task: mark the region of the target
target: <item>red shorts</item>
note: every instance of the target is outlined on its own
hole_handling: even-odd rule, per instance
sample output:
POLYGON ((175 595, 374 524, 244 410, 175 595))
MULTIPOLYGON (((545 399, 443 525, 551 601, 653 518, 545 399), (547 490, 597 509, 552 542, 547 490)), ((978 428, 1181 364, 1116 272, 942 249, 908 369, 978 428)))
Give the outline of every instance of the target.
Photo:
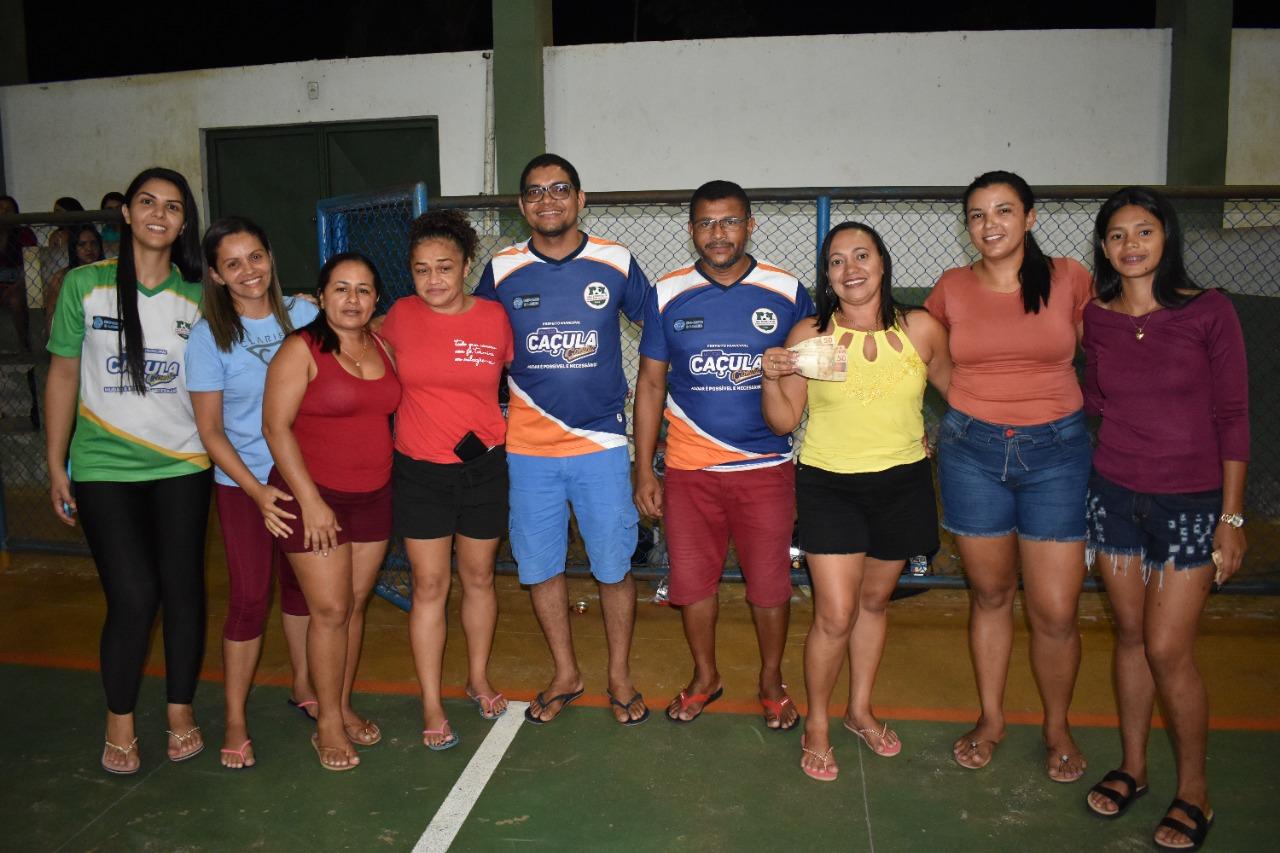
POLYGON ((788 462, 769 467, 736 471, 689 471, 666 468, 664 495, 664 519, 671 569, 669 579, 669 601, 676 606, 695 603, 716 594, 731 537, 746 584, 747 602, 759 607, 777 607, 787 602, 791 596, 790 551, 795 515, 795 466, 788 462))
MULTIPOLYGON (((356 493, 336 491, 316 484, 321 497, 335 514, 340 529, 337 534, 337 544, 387 541, 390 537, 392 525, 392 487, 389 479, 387 484, 375 491, 356 493)), ((294 532, 287 538, 278 540, 278 546, 283 553, 302 553, 311 549, 304 547, 304 531, 300 511, 299 518, 289 524, 294 532)), ((274 466, 268 476, 268 483, 292 495, 292 490, 274 466)))

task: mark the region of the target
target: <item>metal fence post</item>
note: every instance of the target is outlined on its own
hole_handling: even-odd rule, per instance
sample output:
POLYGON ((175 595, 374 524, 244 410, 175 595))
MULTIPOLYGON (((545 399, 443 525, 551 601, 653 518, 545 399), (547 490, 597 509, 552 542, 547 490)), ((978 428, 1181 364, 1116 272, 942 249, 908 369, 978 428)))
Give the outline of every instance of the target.
POLYGON ((830 195, 821 195, 816 200, 816 207, 815 226, 816 230, 815 241, 815 286, 821 271, 822 257, 822 246, 830 227, 831 199, 830 195))

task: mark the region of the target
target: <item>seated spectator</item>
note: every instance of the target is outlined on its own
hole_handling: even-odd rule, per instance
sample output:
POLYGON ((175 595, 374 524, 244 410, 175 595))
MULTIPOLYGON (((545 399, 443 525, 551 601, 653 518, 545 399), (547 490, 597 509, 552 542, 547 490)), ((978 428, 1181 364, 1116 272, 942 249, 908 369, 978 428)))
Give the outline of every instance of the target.
MULTIPOLYGON (((118 256, 120 233, 119 226, 112 222, 102 224, 101 235, 104 251, 104 258, 114 258, 118 256)), ((124 198, 120 192, 111 191, 105 194, 100 201, 99 210, 118 210, 123 206, 124 198)))
MULTIPOLYGON (((28 331, 29 323, 27 302, 23 280, 23 248, 38 245, 34 231, 27 227, 0 226, 0 305, 9 310, 13 314, 20 350, 29 351, 28 331)), ((20 210, 17 201, 12 196, 4 195, 0 197, 0 216, 18 214, 20 210)))
MULTIPOLYGON (((49 236, 46 245, 51 248, 64 248, 70 241, 72 228, 65 226, 56 228, 49 236)), ((59 197, 54 203, 53 212, 75 212, 84 211, 83 205, 75 197, 59 197)))
POLYGON ((70 270, 82 265, 96 262, 105 258, 103 239, 94 226, 85 223, 76 232, 75 239, 67 246, 68 262, 67 266, 57 272, 48 282, 44 303, 45 317, 45 336, 48 337, 55 308, 65 275, 70 270))

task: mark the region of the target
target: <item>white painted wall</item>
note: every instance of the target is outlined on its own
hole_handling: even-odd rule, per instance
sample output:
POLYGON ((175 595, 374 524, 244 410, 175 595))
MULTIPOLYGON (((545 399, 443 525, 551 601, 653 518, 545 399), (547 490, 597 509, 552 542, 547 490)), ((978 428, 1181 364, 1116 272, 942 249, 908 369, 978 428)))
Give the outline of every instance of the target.
POLYGON ((1229 129, 1226 179, 1228 184, 1280 184, 1280 30, 1236 29, 1233 33, 1231 57, 1231 84, 1228 125, 1229 129))
POLYGON ((426 116, 438 116, 443 194, 478 193, 484 170, 484 114, 487 59, 479 52, 457 53, 294 63, 0 88, 0 109, 8 190, 26 211, 49 210, 56 196, 73 195, 91 207, 109 190, 122 191, 134 174, 151 165, 167 165, 186 174, 198 198, 203 198, 204 173, 203 130, 230 127, 426 116), (309 81, 319 82, 320 98, 309 101, 305 87, 309 81))
MULTIPOLYGON (((1091 30, 1080 31, 890 34, 551 47, 545 54, 548 146, 577 163, 588 190, 635 190, 692 187, 711 177, 728 177, 749 186, 956 185, 991 167, 1016 169, 1035 184, 1162 183, 1165 172, 1170 45, 1168 30, 1091 30)), ((28 212, 49 208, 57 195, 72 194, 91 204, 147 165, 162 163, 183 170, 203 196, 202 129, 435 115, 440 123, 442 192, 447 195, 480 193, 484 185, 484 114, 487 59, 477 52, 298 63, 0 88, 7 185, 28 212), (306 82, 319 81, 321 98, 308 100, 306 82)), ((1241 30, 1234 37, 1228 181, 1280 184, 1280 30, 1241 30)))
POLYGON ((575 162, 588 189, 688 188, 720 176, 753 187, 856 185, 957 185, 990 168, 1016 169, 1034 184, 1164 182, 1171 50, 1169 30, 1053 31, 850 35, 558 47, 546 52, 547 145, 575 162))

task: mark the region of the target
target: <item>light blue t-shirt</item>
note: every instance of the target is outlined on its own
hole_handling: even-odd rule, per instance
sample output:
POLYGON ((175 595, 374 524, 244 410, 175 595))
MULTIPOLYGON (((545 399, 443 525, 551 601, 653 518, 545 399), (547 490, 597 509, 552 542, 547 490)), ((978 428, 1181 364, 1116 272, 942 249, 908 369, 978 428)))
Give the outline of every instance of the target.
MULTIPOLYGON (((219 351, 206 320, 201 319, 191 331, 185 358, 188 390, 195 392, 221 391, 223 395, 223 420, 224 432, 242 460, 260 482, 265 482, 273 463, 262 429, 262 407, 267 367, 286 337, 275 316, 260 319, 241 318, 245 333, 244 339, 234 344, 230 352, 219 351)), ((318 314, 317 308, 305 299, 287 298, 285 304, 294 329, 304 326, 318 314)), ((230 486, 237 485, 220 467, 215 467, 215 482, 230 486)))

